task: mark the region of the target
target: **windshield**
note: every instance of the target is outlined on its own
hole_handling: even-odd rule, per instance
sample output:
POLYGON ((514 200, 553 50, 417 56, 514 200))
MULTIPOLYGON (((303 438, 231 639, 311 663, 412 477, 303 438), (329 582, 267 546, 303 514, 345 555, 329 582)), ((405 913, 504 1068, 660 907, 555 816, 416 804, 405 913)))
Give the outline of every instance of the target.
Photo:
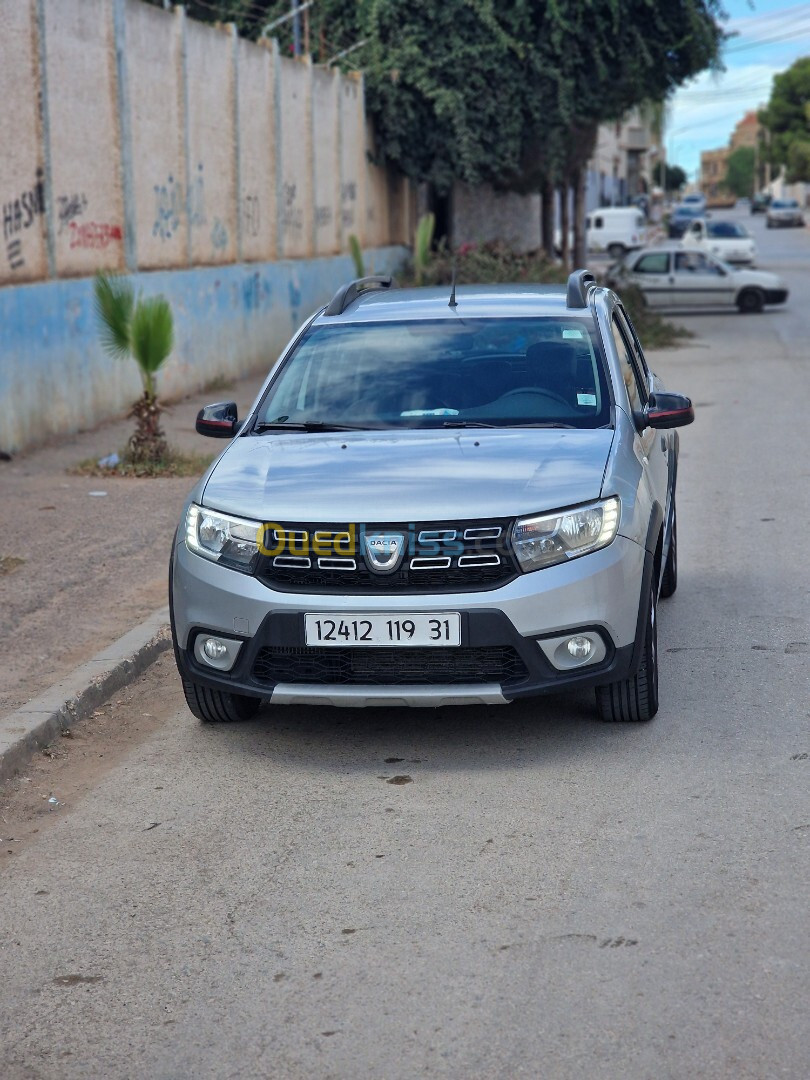
POLYGON ((744 238, 750 236, 746 229, 742 224, 733 222, 715 222, 707 224, 707 229, 709 236, 717 238, 744 238))
POLYGON ((269 387, 261 404, 253 431, 308 425, 311 430, 347 427, 371 428, 504 427, 540 425, 592 428, 610 424, 610 405, 599 339, 590 321, 573 317, 511 318, 463 320, 459 317, 443 320, 320 325, 310 327, 269 387))

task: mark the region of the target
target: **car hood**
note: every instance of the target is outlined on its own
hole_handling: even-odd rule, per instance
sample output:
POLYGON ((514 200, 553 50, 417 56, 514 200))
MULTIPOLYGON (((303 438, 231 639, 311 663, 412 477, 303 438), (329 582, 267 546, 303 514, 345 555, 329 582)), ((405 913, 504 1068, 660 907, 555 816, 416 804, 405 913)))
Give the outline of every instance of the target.
POLYGON ((304 434, 286 433, 236 438, 213 468, 201 498, 205 506, 257 520, 288 522, 389 522, 507 517, 588 502, 599 497, 614 430, 517 429, 492 431, 471 429, 464 431, 353 432, 304 434))
POLYGON ((771 272, 745 269, 747 270, 733 270, 735 285, 758 285, 764 288, 771 289, 783 289, 787 288, 785 282, 777 275, 771 272))

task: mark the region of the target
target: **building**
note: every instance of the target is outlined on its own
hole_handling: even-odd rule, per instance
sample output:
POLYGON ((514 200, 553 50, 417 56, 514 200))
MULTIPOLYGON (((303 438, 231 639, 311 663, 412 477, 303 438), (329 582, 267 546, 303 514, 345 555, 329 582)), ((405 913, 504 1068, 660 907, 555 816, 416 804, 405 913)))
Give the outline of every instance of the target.
POLYGON ((701 152, 701 170, 700 189, 709 201, 721 195, 727 168, 727 163, 730 152, 728 146, 718 149, 701 152))
POLYGON ((761 128, 756 111, 749 111, 735 127, 730 139, 730 152, 745 147, 753 149, 757 148, 760 136, 761 128))

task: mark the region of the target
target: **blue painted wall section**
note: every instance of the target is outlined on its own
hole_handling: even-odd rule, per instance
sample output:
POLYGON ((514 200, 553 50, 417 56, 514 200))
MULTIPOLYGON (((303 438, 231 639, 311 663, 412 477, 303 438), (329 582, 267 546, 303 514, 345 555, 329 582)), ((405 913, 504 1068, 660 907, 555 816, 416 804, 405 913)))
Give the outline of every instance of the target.
MULTIPOLYGON (((128 409, 142 391, 135 361, 113 361, 100 349, 93 307, 93 280, 86 278, 0 288, 0 449, 12 453, 53 436, 81 431, 128 409)), ((175 321, 175 349, 159 380, 159 391, 167 399, 195 391, 216 377, 236 377, 270 366, 307 315, 326 303, 339 285, 355 276, 349 255, 337 257, 132 274, 133 285, 146 296, 162 293, 171 303, 175 321)), ((395 272, 408 253, 404 247, 370 249, 364 257, 377 273, 395 272)))

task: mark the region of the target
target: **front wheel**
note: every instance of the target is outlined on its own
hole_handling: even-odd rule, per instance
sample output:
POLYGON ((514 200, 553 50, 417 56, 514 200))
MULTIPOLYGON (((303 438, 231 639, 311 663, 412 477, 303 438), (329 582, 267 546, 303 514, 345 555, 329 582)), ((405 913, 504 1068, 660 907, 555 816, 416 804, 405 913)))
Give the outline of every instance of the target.
POLYGON ((251 719, 257 712, 261 704, 261 699, 213 689, 182 676, 182 684, 186 702, 192 714, 200 720, 207 723, 234 722, 251 719))
POLYGON ((608 722, 643 722, 651 720, 658 711, 658 661, 657 638, 656 597, 655 582, 652 582, 649 592, 642 658, 639 668, 631 678, 596 687, 596 703, 601 720, 608 722))
POLYGON ((625 247, 621 244, 618 243, 608 244, 607 251, 608 256, 615 261, 619 261, 624 258, 626 251, 625 247))
POLYGON ((764 306, 764 297, 761 291, 754 289, 745 289, 740 295, 737 301, 737 305, 740 313, 747 314, 760 313, 764 306))

